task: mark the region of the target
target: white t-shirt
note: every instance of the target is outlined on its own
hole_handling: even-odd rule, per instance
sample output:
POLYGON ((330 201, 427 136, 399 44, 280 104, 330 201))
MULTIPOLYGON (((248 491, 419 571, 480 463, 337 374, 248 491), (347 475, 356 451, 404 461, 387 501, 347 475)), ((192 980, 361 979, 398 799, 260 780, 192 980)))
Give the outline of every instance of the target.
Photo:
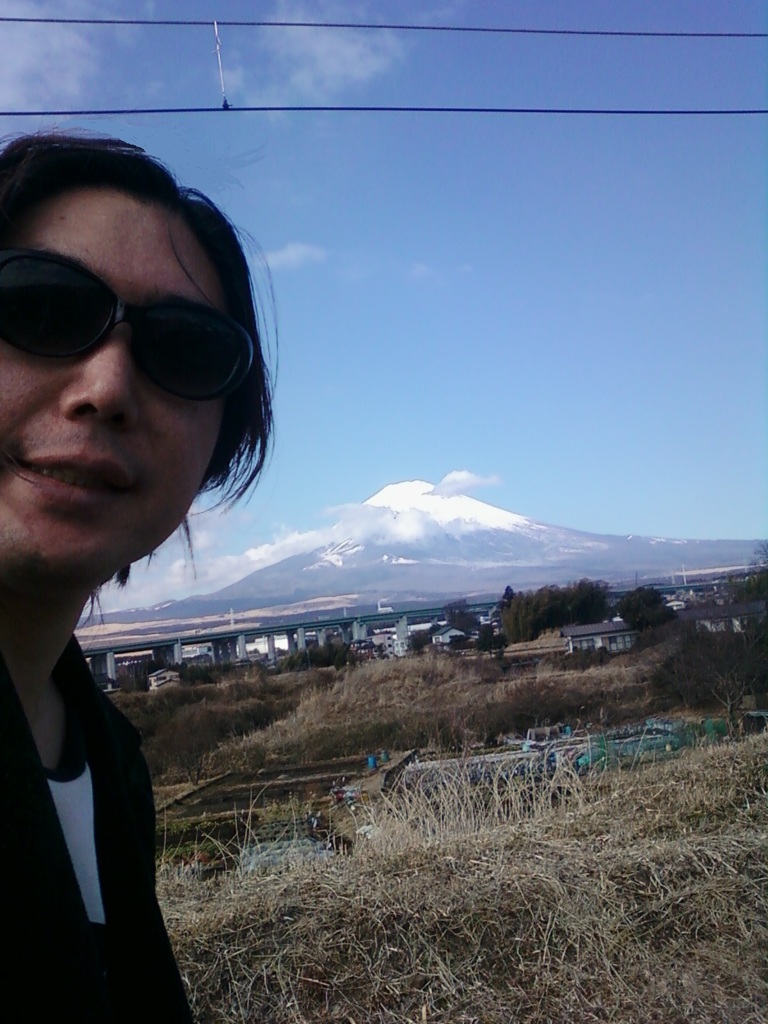
POLYGON ((89 920, 94 924, 105 925, 105 917, 98 871, 94 826, 94 810, 92 780, 89 765, 85 763, 80 774, 76 778, 61 780, 51 776, 59 773, 49 773, 49 785, 77 878, 89 920))
POLYGON ((46 775, 89 920, 95 926, 105 926, 105 916, 98 870, 95 833, 93 788, 91 772, 86 757, 85 739, 77 716, 67 707, 65 737, 59 765, 55 770, 46 770, 46 775))

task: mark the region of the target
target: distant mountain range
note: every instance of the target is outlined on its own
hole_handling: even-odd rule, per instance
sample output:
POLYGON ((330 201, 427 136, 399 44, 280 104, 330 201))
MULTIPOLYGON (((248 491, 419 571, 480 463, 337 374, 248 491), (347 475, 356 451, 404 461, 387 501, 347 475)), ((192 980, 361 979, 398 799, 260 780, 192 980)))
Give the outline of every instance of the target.
POLYGON ((343 507, 339 521, 321 536, 317 531, 269 545, 264 566, 215 593, 142 609, 105 614, 104 619, 112 622, 178 618, 195 618, 254 608, 312 603, 314 608, 322 607, 321 597, 353 607, 424 601, 434 603, 456 596, 500 594, 508 584, 517 589, 568 582, 584 577, 631 584, 675 577, 681 582, 684 571, 745 567, 753 559, 758 541, 686 540, 655 537, 599 535, 543 524, 462 494, 447 493, 425 481, 408 481, 387 486, 361 504, 343 507))

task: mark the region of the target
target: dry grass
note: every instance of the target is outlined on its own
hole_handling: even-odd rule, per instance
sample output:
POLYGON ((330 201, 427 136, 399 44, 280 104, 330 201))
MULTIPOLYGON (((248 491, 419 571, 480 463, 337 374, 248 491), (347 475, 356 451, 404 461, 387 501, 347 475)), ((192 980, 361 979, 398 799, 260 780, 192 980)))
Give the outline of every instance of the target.
POLYGON ((562 1022, 757 1024, 768 1019, 768 736, 720 747, 686 751, 673 761, 581 779, 560 777, 551 788, 534 792, 499 785, 490 791, 453 784, 437 800, 412 791, 371 809, 376 833, 349 857, 291 867, 268 876, 229 876, 210 883, 164 880, 163 901, 177 952, 200 1022, 268 1021, 277 1024, 445 1022, 496 1024, 562 1022))
POLYGON ((454 656, 428 651, 418 657, 366 663, 340 671, 323 669, 269 676, 256 669, 235 669, 218 685, 181 686, 152 693, 117 694, 116 701, 142 733, 145 753, 157 785, 174 785, 229 771, 257 774, 263 766, 303 764, 368 753, 381 749, 464 749, 473 744, 489 744, 501 735, 559 721, 611 726, 670 709, 670 698, 652 683, 657 664, 664 656, 664 645, 612 657, 605 665, 549 653, 533 665, 531 649, 509 648, 504 662, 485 656, 454 656))
POLYGON ((224 744, 211 760, 210 772, 228 769, 246 771, 268 762, 304 763, 342 755, 361 754, 384 747, 395 749, 430 746, 459 748, 549 721, 592 722, 608 725, 637 719, 661 708, 649 682, 662 653, 651 650, 615 657, 605 666, 594 665, 579 672, 567 669, 562 659, 546 660, 533 667, 503 669, 496 660, 486 657, 455 657, 427 652, 417 658, 366 663, 341 673, 329 668, 303 674, 305 685, 295 709, 263 729, 224 744))

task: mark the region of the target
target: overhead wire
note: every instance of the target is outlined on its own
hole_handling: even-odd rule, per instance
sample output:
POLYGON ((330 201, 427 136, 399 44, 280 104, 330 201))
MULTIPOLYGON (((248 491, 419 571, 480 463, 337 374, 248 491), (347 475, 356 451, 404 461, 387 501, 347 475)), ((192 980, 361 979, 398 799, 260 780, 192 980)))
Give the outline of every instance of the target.
POLYGON ((213 27, 222 96, 221 107, 201 106, 66 109, 48 110, 0 110, 0 117, 61 117, 206 114, 219 112, 260 113, 344 112, 491 115, 630 116, 748 116, 768 114, 768 108, 627 108, 527 107, 438 105, 390 105, 280 104, 235 106, 228 101, 224 88, 219 27, 260 27, 388 30, 562 36, 589 36, 659 38, 767 38, 768 33, 549 29, 467 26, 453 26, 335 22, 301 22, 289 21, 110 18, 87 18, 0 16, 0 23, 42 24, 192 27, 213 27))
POLYGON ((223 110, 229 113, 306 113, 317 112, 340 113, 406 113, 429 114, 535 115, 620 116, 748 116, 768 114, 768 108, 720 108, 707 109, 685 108, 597 108, 495 107, 392 105, 334 105, 330 104, 304 105, 251 105, 237 106, 227 102, 226 106, 211 106, 39 110, 0 110, 0 117, 29 117, 110 116, 219 113, 223 110))
MULTIPOLYGON (((228 20, 216 19, 217 26, 223 27, 356 29, 421 32, 559 36, 696 39, 755 39, 768 38, 768 32, 702 31, 557 29, 493 26, 443 25, 425 25, 400 23, 326 22, 263 20, 228 20)), ((35 24, 61 24, 95 26, 152 26, 175 27, 210 27, 214 19, 168 19, 60 17, 0 16, 0 23, 35 24)))

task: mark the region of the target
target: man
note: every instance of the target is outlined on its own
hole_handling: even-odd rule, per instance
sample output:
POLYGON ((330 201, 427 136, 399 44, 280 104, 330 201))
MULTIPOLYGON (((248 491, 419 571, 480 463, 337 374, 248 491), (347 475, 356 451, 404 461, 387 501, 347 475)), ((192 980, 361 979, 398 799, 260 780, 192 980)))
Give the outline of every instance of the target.
POLYGON ((117 140, 31 135, 15 140, 0 153, 0 762, 0 859, 4 880, 2 915, 11 949, 3 955, 1 1007, 12 1020, 189 1021, 189 1011, 154 893, 154 812, 150 785, 136 732, 97 690, 72 634, 83 608, 110 577, 126 580, 132 562, 149 554, 180 525, 198 492, 215 489, 231 500, 252 485, 262 467, 271 433, 271 389, 262 354, 248 268, 235 232, 222 213, 201 194, 180 188, 168 171, 141 151, 117 140))

